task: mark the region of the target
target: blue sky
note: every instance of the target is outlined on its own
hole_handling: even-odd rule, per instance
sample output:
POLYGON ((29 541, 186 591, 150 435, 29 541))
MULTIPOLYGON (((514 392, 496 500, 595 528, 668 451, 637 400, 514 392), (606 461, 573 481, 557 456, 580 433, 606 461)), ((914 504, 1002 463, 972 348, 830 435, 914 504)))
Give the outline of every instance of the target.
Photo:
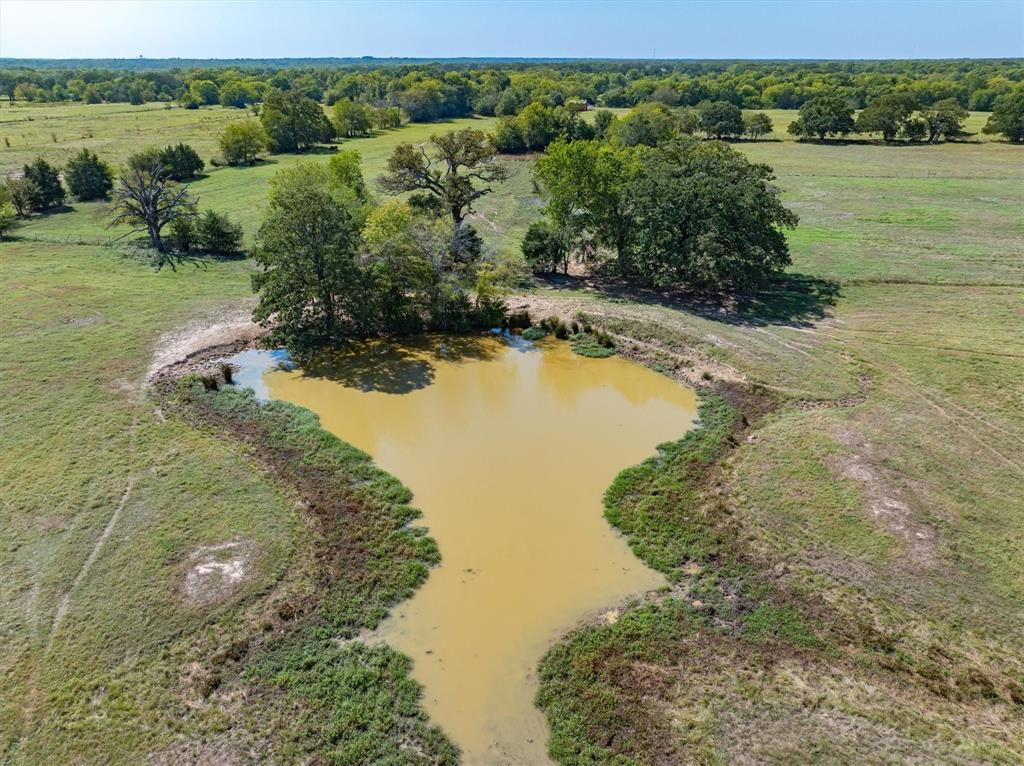
POLYGON ((825 2, 560 2, 556 0, 472 2, 312 2, 217 2, 158 0, 143 2, 76 2, 0 0, 0 57, 252 57, 387 56, 432 57, 476 56, 661 58, 892 58, 1024 56, 1024 1, 825 2))

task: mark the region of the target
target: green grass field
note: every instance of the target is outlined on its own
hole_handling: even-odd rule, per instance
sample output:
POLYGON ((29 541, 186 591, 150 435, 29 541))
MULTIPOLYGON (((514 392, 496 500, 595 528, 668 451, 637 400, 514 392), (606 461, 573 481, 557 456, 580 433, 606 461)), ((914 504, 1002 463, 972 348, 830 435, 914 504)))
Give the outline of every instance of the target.
MULTIPOLYGON (((652 616, 645 613, 564 644, 570 675, 612 667, 619 675, 599 678, 608 700, 650 682, 644 702, 657 736, 594 743, 571 725, 560 756, 567 763, 650 763, 649 747, 701 762, 1021 762, 1024 758, 1024 531, 1019 500, 1024 496, 1024 357, 1020 341, 1024 318, 1024 156, 1020 148, 989 140, 936 146, 799 143, 780 133, 780 140, 736 145, 752 159, 773 165, 784 199, 802 218, 791 238, 795 275, 831 284, 755 301, 740 313, 684 303, 664 305, 580 290, 537 287, 532 296, 574 302, 623 337, 640 339, 670 362, 690 348, 765 386, 780 402, 715 469, 716 506, 729 514, 728 533, 776 590, 820 608, 805 619, 823 647, 751 643, 781 623, 763 610, 743 635, 722 637, 674 606, 652 616), (887 649, 870 649, 828 626, 865 623, 885 637, 887 649), (593 652, 617 646, 619 664, 595 665, 593 652)), ((111 241, 102 203, 71 204, 70 210, 34 218, 0 246, 0 436, 6 448, 0 463, 0 625, 0 751, 10 763, 136 763, 191 742, 216 742, 229 750, 252 745, 217 705, 194 700, 183 691, 197 644, 229 630, 290 572, 303 544, 294 498, 234 443, 157 412, 142 383, 160 335, 190 322, 215 322, 239 307, 249 293, 249 262, 216 262, 157 271, 111 241), (252 541, 252 577, 228 599, 201 608, 182 603, 179 584, 197 548, 230 539, 252 541)), ((85 144, 115 163, 139 147, 185 140, 209 158, 223 125, 243 112, 145 105, 0 106, 0 170, 11 171, 38 153, 58 161, 85 144)), ((201 206, 221 210, 243 223, 249 243, 258 226, 268 177, 298 157, 280 155, 253 168, 216 168, 192 185, 201 206)), ((539 207, 527 158, 514 160, 515 176, 481 203, 476 225, 492 247, 511 254, 539 207)), ((414 126, 344 143, 361 151, 368 179, 380 173, 392 146, 456 126, 491 124, 483 119, 414 126)), ((771 112, 778 132, 793 113, 771 112)), ((985 115, 972 115, 968 130, 979 129, 985 115)), ((630 722, 611 715, 609 728, 630 722)))

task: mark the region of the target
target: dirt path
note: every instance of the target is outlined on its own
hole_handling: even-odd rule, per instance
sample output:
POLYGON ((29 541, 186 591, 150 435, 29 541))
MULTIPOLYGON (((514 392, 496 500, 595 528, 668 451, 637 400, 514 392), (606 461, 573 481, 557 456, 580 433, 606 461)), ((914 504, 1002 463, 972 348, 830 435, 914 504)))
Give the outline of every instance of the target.
POLYGON ((48 649, 52 643, 54 636, 62 623, 70 604, 71 598, 84 580, 98 557, 104 544, 110 536, 132 491, 135 480, 134 476, 129 476, 126 486, 119 502, 100 536, 97 540, 68 590, 62 597, 57 609, 49 632, 48 649))

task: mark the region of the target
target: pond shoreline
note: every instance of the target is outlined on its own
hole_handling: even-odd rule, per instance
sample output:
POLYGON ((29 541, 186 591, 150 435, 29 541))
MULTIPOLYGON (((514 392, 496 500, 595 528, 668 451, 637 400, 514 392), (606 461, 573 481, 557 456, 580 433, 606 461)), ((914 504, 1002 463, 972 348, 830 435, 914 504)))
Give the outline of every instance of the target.
MULTIPOLYGON (((157 370, 151 379, 153 387, 161 398, 166 398, 183 377, 193 374, 219 373, 219 364, 226 357, 245 350, 258 347, 262 336, 240 331, 237 336, 191 351, 184 357, 157 370)), ((665 602, 687 597, 687 585, 674 581, 667 587, 622 599, 587 612, 567 634, 553 644, 541 664, 542 674, 551 654, 559 652, 582 631, 604 627, 612 629, 621 618, 640 610, 658 607, 665 602)), ((745 398, 739 391, 747 386, 735 386, 724 381, 693 383, 691 369, 669 370, 659 363, 657 354, 644 353, 644 349, 629 345, 631 339, 619 333, 621 355, 695 388, 702 404, 711 391, 722 391, 729 399, 740 400, 745 398)), ((213 421, 202 415, 207 424, 219 430, 225 429, 258 454, 262 452, 258 435, 243 427, 241 431, 217 417, 213 421)), ((300 490, 276 461, 261 460, 265 470, 277 480, 282 480, 300 490)), ((551 695, 550 686, 545 686, 548 703, 543 706, 553 735, 559 725, 557 707, 550 704, 551 695)), ((642 560, 650 562, 635 545, 629 530, 614 522, 606 513, 606 521, 633 545, 635 554, 642 560)), ((308 512, 318 504, 307 499, 302 502, 308 512)), ((698 423, 695 433, 704 429, 704 423, 698 423)), ((623 466, 623 473, 630 471, 630 466, 623 466)), ((370 635, 364 630, 360 636, 370 635)))

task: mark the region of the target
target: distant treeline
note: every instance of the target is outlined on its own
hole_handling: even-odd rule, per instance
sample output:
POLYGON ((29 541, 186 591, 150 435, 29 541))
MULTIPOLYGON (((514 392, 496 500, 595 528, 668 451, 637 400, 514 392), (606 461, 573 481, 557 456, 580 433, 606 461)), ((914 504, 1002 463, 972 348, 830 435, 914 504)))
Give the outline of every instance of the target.
POLYGON ((510 116, 536 100, 555 107, 573 101, 604 107, 629 107, 649 101, 671 106, 694 106, 703 102, 726 102, 744 109, 772 108, 797 109, 815 97, 838 97, 856 110, 889 93, 904 95, 923 105, 954 98, 965 109, 989 111, 998 97, 1024 87, 1024 60, 776 61, 518 61, 460 60, 395 64, 393 59, 329 59, 306 65, 302 60, 197 62, 182 60, 114 60, 98 68, 94 62, 81 62, 82 66, 55 66, 58 62, 0 60, 0 93, 16 101, 52 101, 117 102, 178 101, 190 107, 216 103, 240 107, 260 101, 269 90, 295 91, 329 105, 344 99, 380 107, 399 107, 414 122, 476 114, 510 116))

